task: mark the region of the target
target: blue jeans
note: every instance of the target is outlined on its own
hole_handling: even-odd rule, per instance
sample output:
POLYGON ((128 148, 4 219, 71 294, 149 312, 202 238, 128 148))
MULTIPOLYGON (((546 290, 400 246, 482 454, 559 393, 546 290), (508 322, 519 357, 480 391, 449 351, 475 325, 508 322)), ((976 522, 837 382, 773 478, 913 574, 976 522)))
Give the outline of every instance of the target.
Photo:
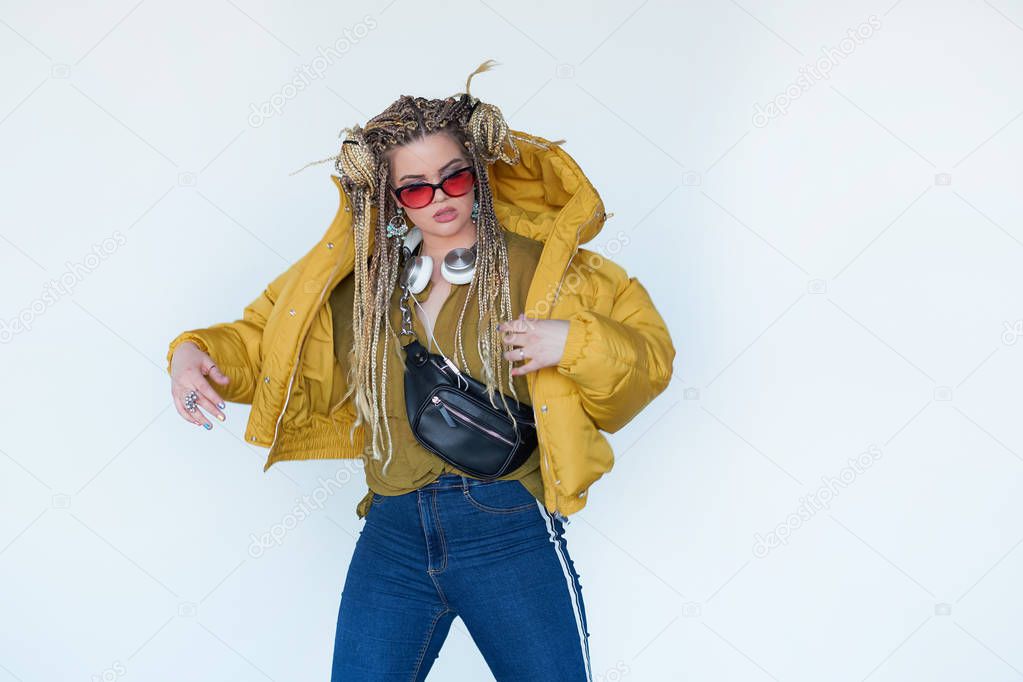
POLYGON ((424 680, 439 652, 455 616, 460 616, 496 679, 523 682, 591 682, 588 633, 579 577, 568 554, 563 522, 550 514, 519 481, 506 480, 485 481, 447 473, 419 489, 399 496, 375 496, 354 550, 341 598, 333 658, 332 682, 408 682, 424 680))

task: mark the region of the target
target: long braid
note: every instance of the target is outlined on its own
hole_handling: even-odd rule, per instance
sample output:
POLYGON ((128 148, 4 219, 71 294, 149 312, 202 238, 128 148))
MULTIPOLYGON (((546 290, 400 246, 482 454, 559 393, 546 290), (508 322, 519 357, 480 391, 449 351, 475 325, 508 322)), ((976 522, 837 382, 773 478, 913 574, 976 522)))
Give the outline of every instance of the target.
MULTIPOLYGON (((372 386, 372 395, 377 395, 378 357, 380 318, 387 313, 387 304, 381 300, 386 293, 383 287, 376 286, 373 292, 374 301, 370 308, 373 333, 370 345, 370 366, 371 374, 368 378, 372 386)), ((374 250, 370 272, 370 281, 374 283, 382 282, 382 275, 386 277, 386 271, 390 261, 386 256, 387 239, 380 236, 386 227, 382 223, 383 212, 378 210, 378 218, 375 230, 374 250)), ((376 441, 379 437, 381 448, 390 452, 390 434, 383 407, 378 400, 373 400, 373 421, 374 441, 373 446, 374 458, 379 459, 376 441), (384 428, 381 433, 379 426, 382 421, 384 428)), ((376 184, 378 207, 381 200, 380 195, 386 192, 386 164, 378 164, 376 184)), ((384 353, 384 368, 386 368, 387 353, 384 353)), ((386 382, 382 385, 386 388, 386 382)))

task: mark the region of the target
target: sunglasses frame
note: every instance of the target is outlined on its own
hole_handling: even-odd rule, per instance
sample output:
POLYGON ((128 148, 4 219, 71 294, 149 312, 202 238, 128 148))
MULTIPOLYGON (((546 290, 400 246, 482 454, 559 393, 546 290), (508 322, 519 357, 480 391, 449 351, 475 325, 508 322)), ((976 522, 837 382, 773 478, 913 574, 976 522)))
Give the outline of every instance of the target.
POLYGON ((473 182, 470 186, 469 190, 461 194, 455 195, 448 193, 445 189, 445 194, 452 197, 463 196, 475 187, 476 175, 475 167, 471 165, 459 169, 455 170, 441 178, 440 182, 436 183, 431 183, 423 181, 412 183, 393 189, 395 197, 400 204, 405 207, 414 209, 423 208, 431 204, 434 200, 437 189, 443 189, 443 184, 453 177, 467 171, 473 176, 473 182), (401 196, 403 192, 419 187, 430 187, 432 190, 430 200, 421 206, 410 206, 403 200, 401 196))

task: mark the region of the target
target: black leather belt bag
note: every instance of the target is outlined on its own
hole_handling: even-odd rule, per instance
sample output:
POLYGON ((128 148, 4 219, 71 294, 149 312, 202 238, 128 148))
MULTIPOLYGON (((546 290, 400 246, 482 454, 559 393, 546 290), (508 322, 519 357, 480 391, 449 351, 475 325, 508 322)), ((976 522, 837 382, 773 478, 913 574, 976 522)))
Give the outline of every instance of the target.
POLYGON ((406 367, 404 377, 405 402, 410 425, 417 440, 427 449, 458 469, 474 477, 486 480, 496 479, 520 467, 536 448, 538 443, 532 407, 505 395, 516 419, 510 420, 495 390, 494 407, 488 398, 485 384, 447 364, 443 356, 431 353, 414 338, 403 346, 406 353, 406 367))

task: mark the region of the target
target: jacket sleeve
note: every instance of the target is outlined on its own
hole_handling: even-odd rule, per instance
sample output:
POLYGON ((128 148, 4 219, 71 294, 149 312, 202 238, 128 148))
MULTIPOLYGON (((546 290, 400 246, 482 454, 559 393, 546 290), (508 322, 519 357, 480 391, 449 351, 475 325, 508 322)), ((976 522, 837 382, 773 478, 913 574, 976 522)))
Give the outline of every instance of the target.
POLYGON ((607 277, 613 291, 613 305, 608 316, 588 309, 576 312, 569 317, 569 330, 562 357, 557 367, 560 373, 574 380, 581 394, 584 408, 599 429, 612 434, 622 428, 667 387, 672 376, 675 350, 665 323, 642 284, 635 278, 627 275, 624 269, 604 258, 597 277, 607 277))
POLYGON ((167 371, 170 375, 172 357, 178 345, 191 340, 204 352, 208 354, 230 380, 226 386, 210 381, 211 385, 225 401, 247 404, 252 404, 257 379, 262 363, 262 337, 267 320, 286 281, 296 270, 302 261, 301 259, 286 271, 270 282, 261 294, 245 307, 241 318, 232 322, 218 323, 206 328, 184 331, 170 342, 167 354, 167 371))

